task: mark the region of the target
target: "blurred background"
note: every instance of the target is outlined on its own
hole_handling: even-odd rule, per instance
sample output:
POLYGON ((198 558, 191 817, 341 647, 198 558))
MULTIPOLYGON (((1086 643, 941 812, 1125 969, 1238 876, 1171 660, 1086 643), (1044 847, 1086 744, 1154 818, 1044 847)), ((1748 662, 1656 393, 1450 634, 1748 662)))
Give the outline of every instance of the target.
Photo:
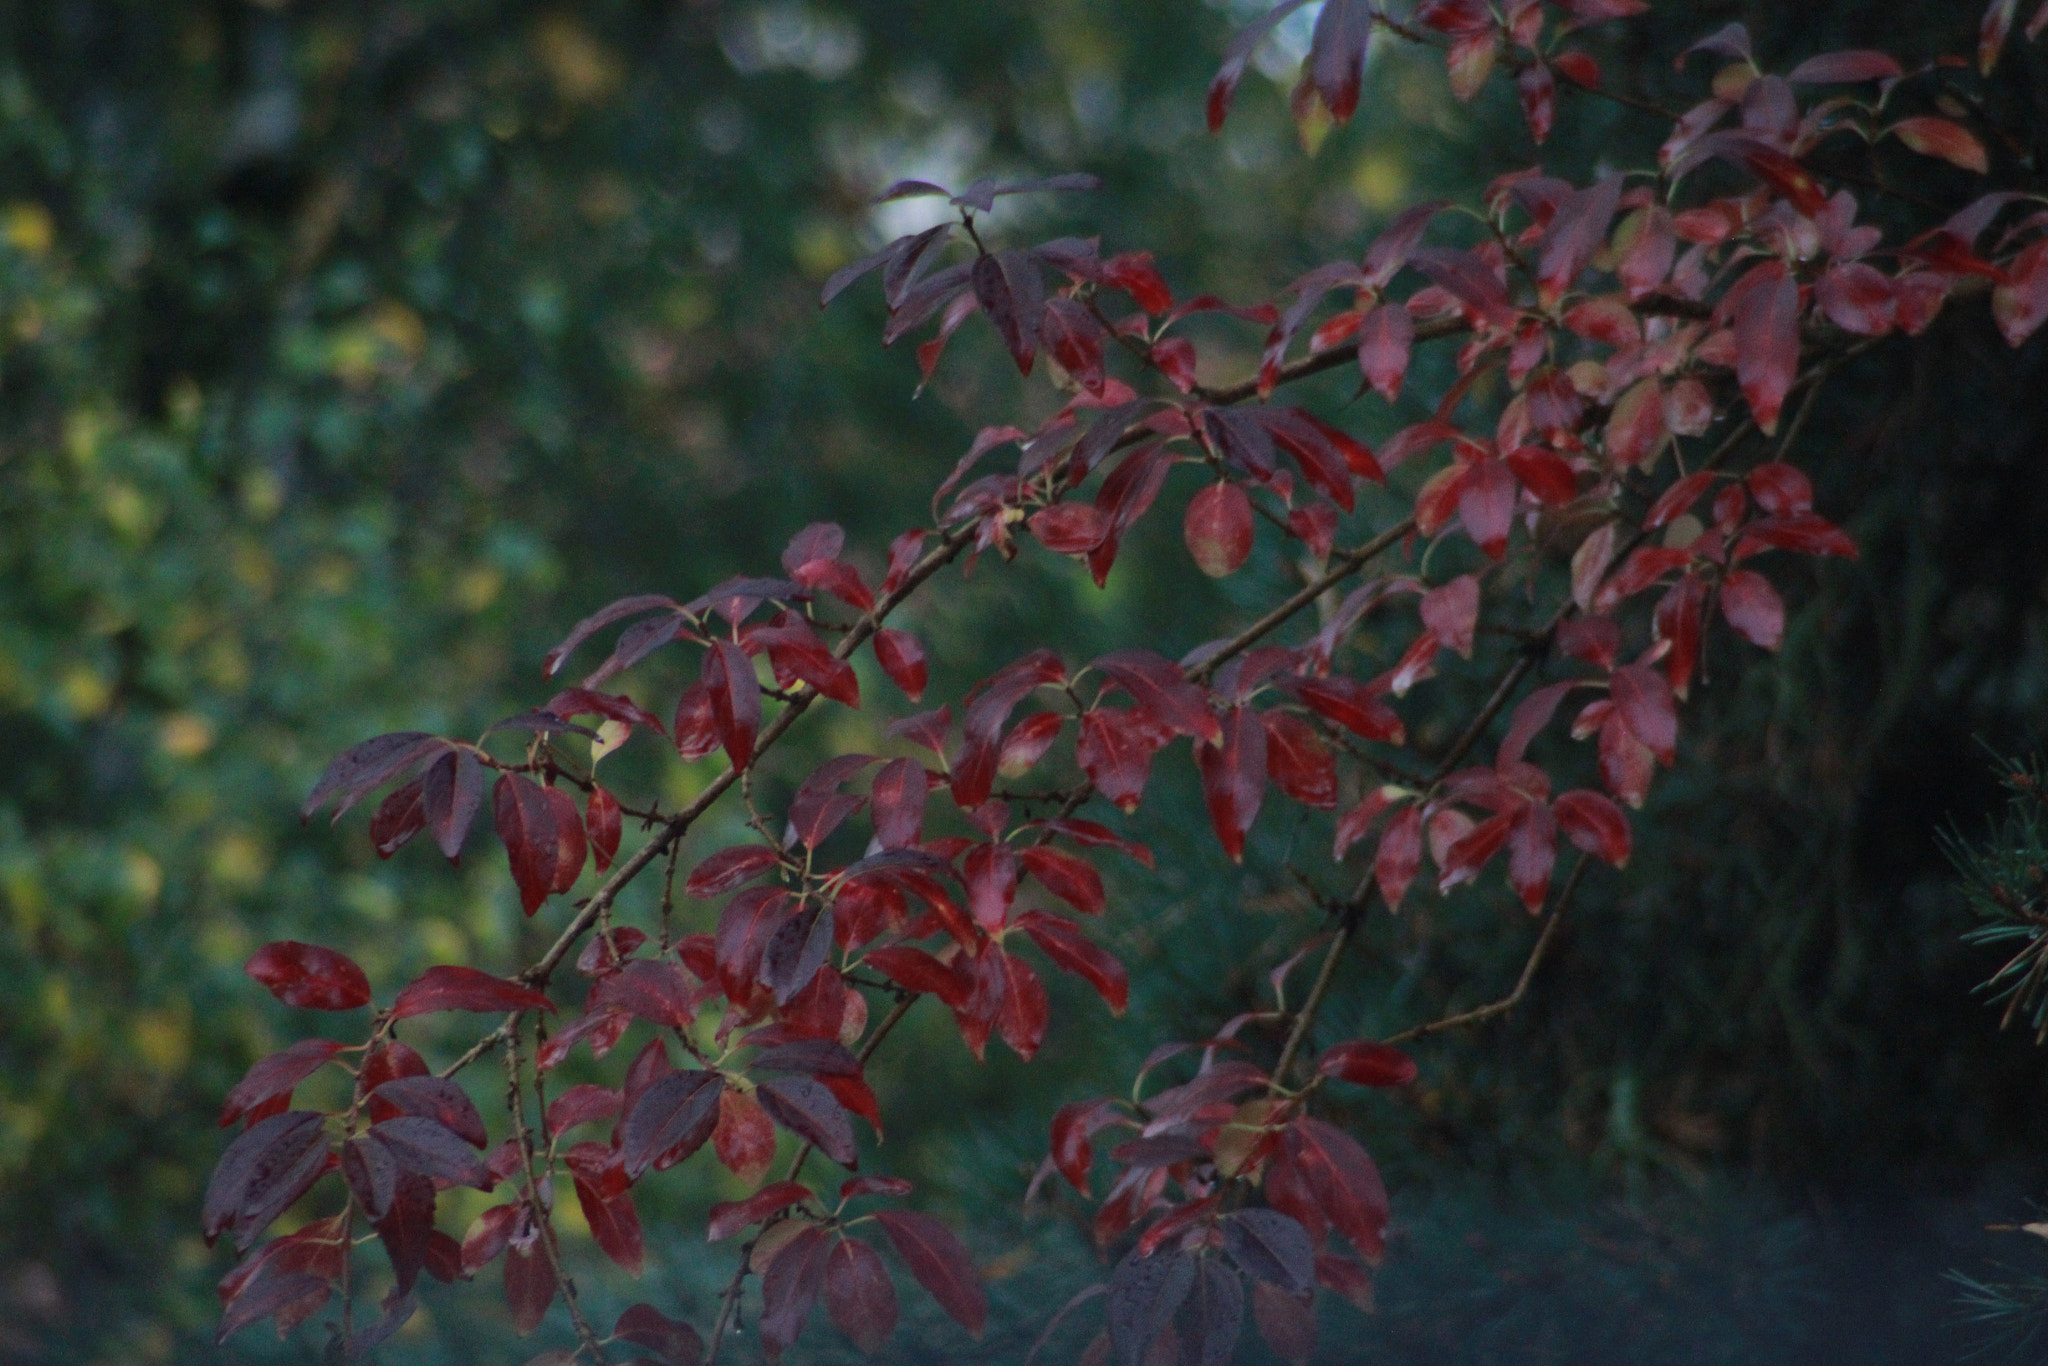
MULTIPOLYGON (((925 212, 869 202, 893 178, 1094 170, 1101 192, 1004 203, 998 234, 1102 233, 1106 249, 1152 248, 1177 289, 1260 299, 1425 196, 1462 197, 1535 157, 1505 88, 1457 106, 1436 62, 1381 46, 1360 119, 1303 149, 1284 111, 1303 24, 1284 28, 1218 139, 1201 130, 1201 91, 1250 1, 1056 0, 970 5, 921 0, 47 0, 0 5, 0 1361, 74 1363, 310 1360, 319 1341, 252 1330, 215 1350, 213 1284, 231 1263, 196 1230, 221 1096, 255 1057, 330 1022, 288 1013, 239 972, 257 944, 303 937, 355 953, 384 994, 429 962, 514 967, 535 937, 489 844, 455 871, 420 846, 378 863, 357 818, 301 828, 296 805, 333 752, 385 729, 467 732, 547 697, 537 660, 576 617, 626 591, 693 593, 734 572, 763 570, 805 522, 838 519, 871 562, 981 426, 1049 407, 971 327, 920 399, 908 350, 882 351, 873 289, 818 312, 821 279, 925 212)), ((1849 516, 1864 559, 1793 573, 1783 658, 1722 646, 1625 876, 1595 876, 1526 1005, 1503 1024, 1421 1048, 1422 1083, 1343 1113, 1386 1169, 1398 1223, 1374 1315, 1327 1309, 1328 1359, 1383 1363, 2039 1360, 2025 1314, 1977 1324, 1947 1272, 2015 1284, 2048 1269, 2048 1246, 1984 1224, 2025 1222, 2048 1191, 2048 1066, 1969 992, 1997 960, 1958 941, 1971 922, 1936 836, 1978 829, 1997 800, 1992 758, 2037 744, 2048 716, 2046 351, 2007 352, 1976 308, 1953 308, 1925 344, 1882 347, 1835 381, 1801 442, 1827 514, 1849 516)), ((1201 826, 1181 762, 1168 761, 1155 875, 1120 869, 1107 935, 1136 968, 1132 1011, 1113 1023, 1090 994, 1069 992, 1039 1061, 972 1063, 938 1013, 916 1017, 873 1071, 893 1126, 877 1159, 962 1230, 992 1279, 997 1322, 974 1359, 1018 1361, 1048 1314, 1095 1271, 1077 1203, 1020 1204, 1058 1103, 1121 1084, 1152 1043, 1201 1033, 1256 999, 1265 971, 1315 923, 1282 864, 1324 827, 1275 812, 1240 871, 1174 830, 1201 826)), ((945 684, 978 676, 1040 637, 1081 658, 1135 632, 1183 649, 1286 579, 1275 547, 1223 586, 1189 585, 1173 516, 1139 537, 1106 593, 1040 553, 935 594, 916 617, 945 684)), ((1701 91, 1668 57, 1720 22, 1746 18, 1768 66, 1839 46, 1881 46, 1910 59, 1969 50, 1975 4, 1671 4, 1592 43, 1614 84, 1680 106, 1701 91)), ((1331 1037, 1389 1031, 1509 985, 1530 931, 1496 887, 1377 926, 1324 1018, 1331 1037)), ((700 1162, 644 1189, 651 1269, 637 1288, 570 1238, 598 1314, 640 1296, 707 1326, 730 1250, 704 1248, 691 1220, 731 1191, 700 1162)), ((517 1361, 567 1338, 510 1339, 491 1275, 431 1292, 386 1361, 517 1361)), ((1566 174, 1650 161, 1657 126, 1617 106, 1566 99, 1547 159, 1566 174)), ((2022 120, 2042 106, 2041 55, 2021 46, 1991 96, 2022 120)), ((965 1360, 966 1339, 918 1306, 897 1359, 965 1360)), ((1406 419, 1333 385, 1317 401, 1372 436, 1406 419)), ((684 792, 703 779, 624 754, 621 787, 684 792)), ((890 712, 878 706, 823 738, 865 746, 890 712)), ((819 1314, 801 1359, 851 1355, 819 1314)), ((1072 1359, 1093 1328, 1055 1338, 1052 1360, 1072 1359)), ((1919 162, 1919 194, 1961 193, 1919 162)))

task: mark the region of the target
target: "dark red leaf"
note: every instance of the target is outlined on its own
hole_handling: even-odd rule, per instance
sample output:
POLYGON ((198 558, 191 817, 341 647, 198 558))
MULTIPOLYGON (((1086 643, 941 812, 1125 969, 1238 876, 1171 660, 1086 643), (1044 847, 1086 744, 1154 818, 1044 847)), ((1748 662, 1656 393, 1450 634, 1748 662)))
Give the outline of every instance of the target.
POLYGON ((865 1353, 873 1354, 886 1341, 897 1323, 898 1307, 896 1292, 880 1256, 864 1242, 842 1237, 832 1248, 828 1256, 825 1275, 825 1293, 828 1312, 834 1324, 865 1353))
POLYGON ((713 1146, 718 1159, 743 1182, 750 1185, 759 1182, 773 1160, 777 1146, 773 1123, 752 1095, 728 1086, 720 1094, 718 1119, 713 1136, 713 1146))
POLYGON ((1307 1294, 1314 1286, 1314 1247, 1308 1233, 1299 1222, 1273 1209, 1252 1208, 1235 1211, 1222 1221, 1225 1248, 1238 1266, 1257 1281, 1277 1286, 1292 1295, 1307 1294))
POLYGON ((1721 585, 1720 604, 1723 614, 1734 629, 1753 643, 1767 650, 1777 650, 1782 642, 1785 623, 1785 608, 1782 600, 1770 583, 1761 575, 1749 570, 1733 570, 1726 575, 1721 585))
POLYGON ((1368 1259, 1377 1260, 1383 1249, 1383 1236, 1389 1212, 1384 1184, 1369 1156, 1348 1134, 1323 1121, 1303 1117, 1288 1128, 1282 1147, 1327 1218, 1368 1259))
POLYGON ((483 1148, 488 1140, 482 1116, 467 1094, 453 1079, 428 1075, 397 1078, 379 1085, 369 1095, 369 1111, 372 1121, 378 1121, 400 1115, 418 1116, 434 1120, 477 1148, 483 1148))
POLYGON ((373 846, 381 858, 389 858, 425 827, 426 821, 423 797, 423 780, 415 779, 392 791, 380 804, 373 816, 369 831, 373 846))
POLYGON ((507 773, 500 776, 494 791, 494 814, 497 831, 507 850, 509 862, 525 913, 532 916, 550 893, 561 844, 554 810, 543 788, 522 775, 507 773))
POLYGON ((717 1073, 698 1071, 673 1071, 656 1079, 637 1095, 630 1098, 616 1136, 628 1178, 635 1180, 651 1166, 668 1167, 685 1160, 712 1136, 718 1117, 718 1098, 725 1082, 717 1073))
POLYGON ((696 1366, 703 1356, 704 1345, 697 1331, 687 1324, 667 1317, 646 1304, 634 1304, 621 1313, 614 1326, 613 1337, 654 1352, 662 1366, 696 1366))
POLYGON ((1101 913, 1106 901, 1101 876, 1094 867, 1079 857, 1042 845, 1024 848, 1020 855, 1025 869, 1050 891, 1083 913, 1092 915, 1101 913))
POLYGON ((1815 287, 1815 298, 1823 313, 1837 325, 1850 332, 1870 336, 1884 335, 1895 326, 1897 314, 1897 296, 1891 279, 1865 263, 1837 261, 1822 275, 1815 287))
POLYGON ((504 1268, 504 1291, 516 1333, 521 1336, 529 1335, 541 1324, 557 1292, 557 1278, 536 1231, 527 1238, 513 1242, 508 1248, 504 1268))
POLYGON ((1249 556, 1253 542, 1253 510, 1245 491, 1235 483, 1223 482, 1207 486, 1190 501, 1184 518, 1183 531, 1187 548, 1199 568, 1208 576, 1220 578, 1234 574, 1249 556))
POLYGON ((1405 741, 1405 729, 1398 715, 1365 685, 1340 675, 1326 678, 1290 680, 1288 686, 1303 703, 1319 714, 1365 739, 1400 744, 1405 741))
POLYGON ((601 874, 608 870, 617 853, 622 833, 622 812, 615 796, 602 786, 593 784, 587 798, 585 818, 588 830, 590 851, 596 871, 601 874))
POLYGON ((1569 193, 1559 203, 1538 246, 1538 278, 1539 296, 1546 307, 1553 306, 1573 284, 1605 242, 1621 195, 1622 177, 1616 173, 1587 188, 1569 193))
POLYGON ((1420 866, 1421 846, 1421 811, 1419 806, 1411 805, 1396 815, 1381 838, 1375 860, 1375 877, 1384 901, 1390 910, 1397 911, 1420 866))
POLYGON ((951 969, 923 950, 907 946, 892 946, 871 950, 866 957, 866 963, 909 990, 937 995, 948 1007, 957 1007, 965 1002, 965 988, 959 978, 951 969))
POLYGON ((587 856, 587 840, 582 825, 581 814, 569 794, 561 788, 547 787, 542 790, 551 812, 556 830, 557 846, 550 892, 562 894, 570 890, 581 873, 587 856))
MULTIPOLYGON (((1161 1334, 1170 1331, 1174 1318, 1195 1288, 1198 1260, 1175 1248, 1142 1256, 1135 1248, 1113 1272, 1109 1282, 1108 1325, 1115 1353, 1122 1366, 1140 1366, 1161 1334)), ((1178 1359, 1177 1351, 1166 1359, 1178 1359)))
POLYGON ((1988 158, 1984 145, 1969 131, 1951 120, 1930 116, 1917 116, 1903 119, 1886 130, 1915 152, 1939 158, 1961 168, 1981 175, 1988 173, 1988 158))
POLYGON ((1775 432, 1779 414, 1797 371, 1799 352, 1799 287, 1781 262, 1771 260, 1752 268, 1729 294, 1740 299, 1732 314, 1739 384, 1759 426, 1767 435, 1775 432))
POLYGON ((795 1181, 782 1181, 766 1187, 743 1200, 715 1204, 710 1210, 707 1240, 713 1242, 722 1241, 763 1220, 812 1196, 810 1189, 795 1181))
POLYGON ((1219 131, 1225 120, 1237 86, 1254 51, 1271 31, 1285 18, 1303 5, 1308 0, 1282 0, 1279 4, 1234 36, 1226 51, 1224 62, 1212 81, 1207 94, 1206 109, 1208 127, 1212 133, 1219 131))
POLYGON ((987 1304, 982 1284, 967 1251, 944 1225, 930 1216, 913 1211, 883 1210, 875 1214, 894 1248, 918 1282, 946 1312, 978 1338, 986 1324, 987 1304))
POLYGON ((762 1304, 759 1325, 763 1348, 772 1362, 794 1343, 823 1287, 826 1263, 832 1240, 822 1229, 806 1225, 776 1251, 762 1277, 762 1304))
POLYGON ((1121 1014, 1128 1003, 1128 975, 1122 963, 1111 954, 1085 937, 1078 927, 1059 917, 1034 910, 1024 912, 1017 921, 1036 944, 1060 967, 1087 980, 1099 993, 1115 1014, 1121 1014))
POLYGON ((752 756, 754 741, 759 729, 761 717, 760 689, 751 661, 735 642, 722 639, 714 641, 704 660, 702 681, 710 700, 713 726, 734 767, 744 767, 752 756))
POLYGON ((245 1251, 255 1238, 298 1199, 330 1166, 331 1154, 326 1141, 323 1114, 307 1111, 287 1111, 253 1123, 225 1150, 210 1179, 202 1207, 202 1230, 209 1244, 224 1231, 232 1231, 238 1252, 245 1251))
POLYGON ((619 1113, 622 1105, 621 1091, 590 1083, 580 1083, 571 1087, 549 1103, 545 1117, 548 1134, 557 1135, 579 1125, 609 1118, 619 1113))
POLYGON ((256 1062, 225 1098, 218 1122, 220 1127, 226 1127, 253 1109, 283 1097, 288 1099, 297 1084, 334 1058, 345 1046, 337 1042, 320 1039, 307 1039, 295 1043, 256 1062))
POLYGON ((542 993, 465 966, 447 965, 429 968, 404 989, 393 1004, 390 1018, 395 1021, 422 1014, 453 1010, 481 1012, 503 1012, 556 1009, 542 993))
POLYGON ((1581 789, 1562 793, 1552 803, 1552 811, 1558 826, 1577 847, 1606 861, 1618 868, 1626 865, 1631 851, 1630 827, 1625 815, 1611 800, 1599 793, 1581 789))
POLYGON ((264 945, 245 963, 245 971, 285 1004, 302 1008, 325 1010, 348 1010, 368 1004, 372 995, 366 975, 354 961, 333 950, 296 941, 279 941, 264 945))
POLYGON ((857 1152, 846 1110, 832 1092, 811 1077, 780 1077, 759 1085, 756 1095, 761 1105, 777 1123, 808 1142, 833 1161, 850 1168, 857 1165, 857 1152))
POLYGON ((982 987, 999 998, 995 1025, 1003 1040, 1026 1062, 1038 1051, 1049 1023, 1050 1003, 1041 981, 1030 966, 1002 949, 991 944, 976 961, 982 987))
POLYGON ((1337 798, 1337 774, 1335 760, 1309 722, 1289 712, 1269 711, 1262 717, 1267 734, 1266 755, 1268 776, 1281 791, 1302 804, 1318 810, 1335 809, 1337 798))
POLYGON ((389 781, 415 771, 430 758, 450 747, 447 741, 423 733, 405 732, 382 735, 352 747, 332 760, 301 807, 301 819, 307 819, 330 799, 338 800, 333 820, 337 820, 376 788, 389 781))
POLYGON ((1368 313, 1360 323, 1358 333, 1358 358, 1361 374, 1389 404, 1397 399, 1409 363, 1413 342, 1413 323, 1406 309, 1398 303, 1383 303, 1368 313))
POLYGON ((741 845, 717 851, 699 863, 686 880, 685 893, 699 899, 709 899, 733 890, 778 865, 779 856, 776 850, 764 845, 741 845))
POLYGON ((1369 1041, 1348 1041, 1334 1045, 1317 1059, 1317 1068, 1319 1075, 1366 1086, 1388 1088, 1407 1085, 1415 1079, 1418 1068, 1411 1057, 1388 1045, 1369 1041))
POLYGON ((1195 748, 1205 799, 1216 833, 1227 855, 1235 862, 1241 862, 1245 840, 1260 807, 1267 778, 1267 753, 1266 730, 1258 713, 1247 707, 1233 707, 1223 720, 1221 744, 1202 743, 1195 748))
POLYGON ((1640 665, 1622 667, 1611 674, 1611 686, 1617 712, 1632 735, 1667 765, 1674 763, 1677 732, 1675 708, 1672 692, 1664 677, 1652 669, 1640 665))

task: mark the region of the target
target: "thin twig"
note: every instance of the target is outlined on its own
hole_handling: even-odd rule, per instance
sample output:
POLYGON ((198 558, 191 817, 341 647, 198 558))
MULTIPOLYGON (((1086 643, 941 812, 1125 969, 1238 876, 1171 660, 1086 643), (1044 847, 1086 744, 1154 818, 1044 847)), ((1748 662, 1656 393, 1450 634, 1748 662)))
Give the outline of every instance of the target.
POLYGON ((540 1174, 536 1168, 533 1139, 525 1120, 522 1065, 517 1032, 506 1037, 503 1050, 507 1077, 507 1107, 513 1119, 515 1141, 522 1156, 527 1180, 527 1203, 538 1230, 540 1241, 581 1345, 600 1366, 606 1361, 600 1340, 583 1313, 577 1287, 565 1269, 549 1211, 542 1206, 539 1195, 540 1174))
POLYGON ((1448 1030, 1482 1022, 1511 1010, 1523 999, 1590 862, 1590 856, 1581 854, 1558 894, 1512 991, 1506 996, 1480 1007, 1419 1025, 1390 1036, 1384 1041, 1390 1045, 1403 1043, 1448 1030))

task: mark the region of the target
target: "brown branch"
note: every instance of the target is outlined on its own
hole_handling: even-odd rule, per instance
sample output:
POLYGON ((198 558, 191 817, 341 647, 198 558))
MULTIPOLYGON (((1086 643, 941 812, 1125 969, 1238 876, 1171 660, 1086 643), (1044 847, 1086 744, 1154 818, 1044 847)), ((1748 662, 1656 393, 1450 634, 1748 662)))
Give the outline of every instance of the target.
POLYGON ((542 1246, 582 1348, 601 1366, 606 1360, 598 1337, 582 1311, 577 1286, 565 1270, 550 1213, 541 1203, 532 1136, 525 1119, 522 1071, 517 1031, 505 1038, 504 1054, 507 1077, 507 1104, 514 1123, 515 1139, 523 1159, 527 1181, 527 1201, 530 1213, 537 1225, 542 1246))
POLYGON ((1392 1045, 1408 1042, 1451 1029, 1479 1023, 1510 1011, 1523 1000, 1590 861, 1590 856, 1582 853, 1561 889, 1511 992, 1506 996, 1482 1006, 1420 1025, 1390 1036, 1384 1042, 1392 1045))

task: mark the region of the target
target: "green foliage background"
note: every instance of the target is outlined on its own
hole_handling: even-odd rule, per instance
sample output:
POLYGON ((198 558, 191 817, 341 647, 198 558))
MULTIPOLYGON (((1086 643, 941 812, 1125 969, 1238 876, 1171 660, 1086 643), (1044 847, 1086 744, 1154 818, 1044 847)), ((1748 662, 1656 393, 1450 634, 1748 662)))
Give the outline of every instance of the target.
MULTIPOLYGON (((629 590, 684 593, 766 564, 806 521, 839 519, 872 556, 984 423, 1045 408, 970 327, 920 400, 910 356, 877 349, 878 303, 862 292, 821 316, 816 284, 897 221, 866 202, 890 178, 1089 168, 1106 189, 999 214, 1004 232, 1084 231, 1155 250, 1176 287, 1261 298, 1425 195, 1463 196, 1533 156, 1503 91, 1459 108, 1431 62, 1384 50, 1360 121, 1302 154, 1275 82, 1254 78, 1221 139, 1200 131, 1200 92, 1240 6, 1053 0, 1014 5, 462 0, 60 0, 0 7, 0 1360, 146 1363, 207 1359, 221 1253, 195 1232, 220 1097, 253 1058, 324 1022, 285 1013, 239 973, 266 939, 308 937, 355 953, 385 993, 429 962, 517 963, 534 939, 485 840, 458 871, 416 847, 380 865, 355 821, 301 828, 295 806, 329 754, 382 729, 475 730, 546 696, 536 661, 576 616, 629 590)), ((1502 1026, 1423 1049, 1424 1085, 1348 1115, 1386 1165, 1401 1225, 1372 1319, 1330 1310, 1333 1360, 1721 1362, 1948 1359, 1968 1344, 1938 1273, 2036 1257, 1977 1229, 2041 1192, 2043 1065, 1968 999, 1978 974, 1932 833, 1992 798, 1972 737, 2015 749, 2040 739, 2047 681, 2041 347, 2012 356, 1961 306, 1924 346, 1886 348, 1836 382, 1801 442, 1831 512, 1852 511, 1865 560, 1800 578, 1783 659, 1722 652, 1626 876, 1598 878, 1527 1006, 1502 1026)), ((1058 1102, 1117 1082, 1158 1039, 1198 1032, 1258 999, 1264 973, 1314 922, 1283 870, 1292 843, 1325 835, 1270 815, 1241 874, 1181 830, 1200 822, 1185 786, 1165 790, 1158 875, 1122 877, 1109 925, 1139 988, 1123 1021, 1072 995, 1039 1062, 972 1064, 937 1016, 917 1018, 875 1074, 894 1125, 882 1154, 990 1260, 1000 1322, 984 1359, 1011 1359, 1091 1267, 1071 1206, 1019 1207, 1058 1102)), ((1041 636, 1081 657, 1142 630, 1170 651, 1194 643, 1290 573, 1270 546, 1241 581, 1191 587, 1169 519, 1140 539, 1105 594, 1043 555, 982 569, 918 616, 944 684, 973 678, 1041 636)), ((1331 1035, 1387 1031, 1510 982, 1530 933, 1494 891, 1380 923, 1325 1020, 1331 1035)), ((1971 33, 1950 5, 1668 6, 1600 53, 1613 80, 1676 104, 1698 87, 1663 60, 1700 30, 1746 16, 1769 59, 1866 44, 1917 56, 1963 49, 1971 33)), ((648 1199, 654 1269, 639 1291, 587 1266, 600 1303, 637 1293, 702 1319, 724 1267, 685 1230, 721 1187, 685 1177, 648 1199)), ((439 1293, 386 1355, 407 1362, 518 1360, 483 1285, 439 1293)), ((1633 113, 1570 102, 1548 157, 1565 172, 1648 158, 1658 133, 1633 113)), ((2020 119, 2038 105, 2040 57, 2021 52, 1995 94, 2020 119)), ((228 1360, 305 1359, 257 1330, 225 1348, 228 1360)), ((962 1340, 926 1322, 904 1350, 960 1360, 962 1340)), ((1397 422, 1371 399, 1346 414, 1377 434, 1397 422)), ((836 721, 834 739, 868 743, 877 720, 836 721)), ((820 1324, 800 1350, 830 1360, 841 1344, 820 1324)), ((1915 191, 1953 191, 1919 165, 1915 191)))

